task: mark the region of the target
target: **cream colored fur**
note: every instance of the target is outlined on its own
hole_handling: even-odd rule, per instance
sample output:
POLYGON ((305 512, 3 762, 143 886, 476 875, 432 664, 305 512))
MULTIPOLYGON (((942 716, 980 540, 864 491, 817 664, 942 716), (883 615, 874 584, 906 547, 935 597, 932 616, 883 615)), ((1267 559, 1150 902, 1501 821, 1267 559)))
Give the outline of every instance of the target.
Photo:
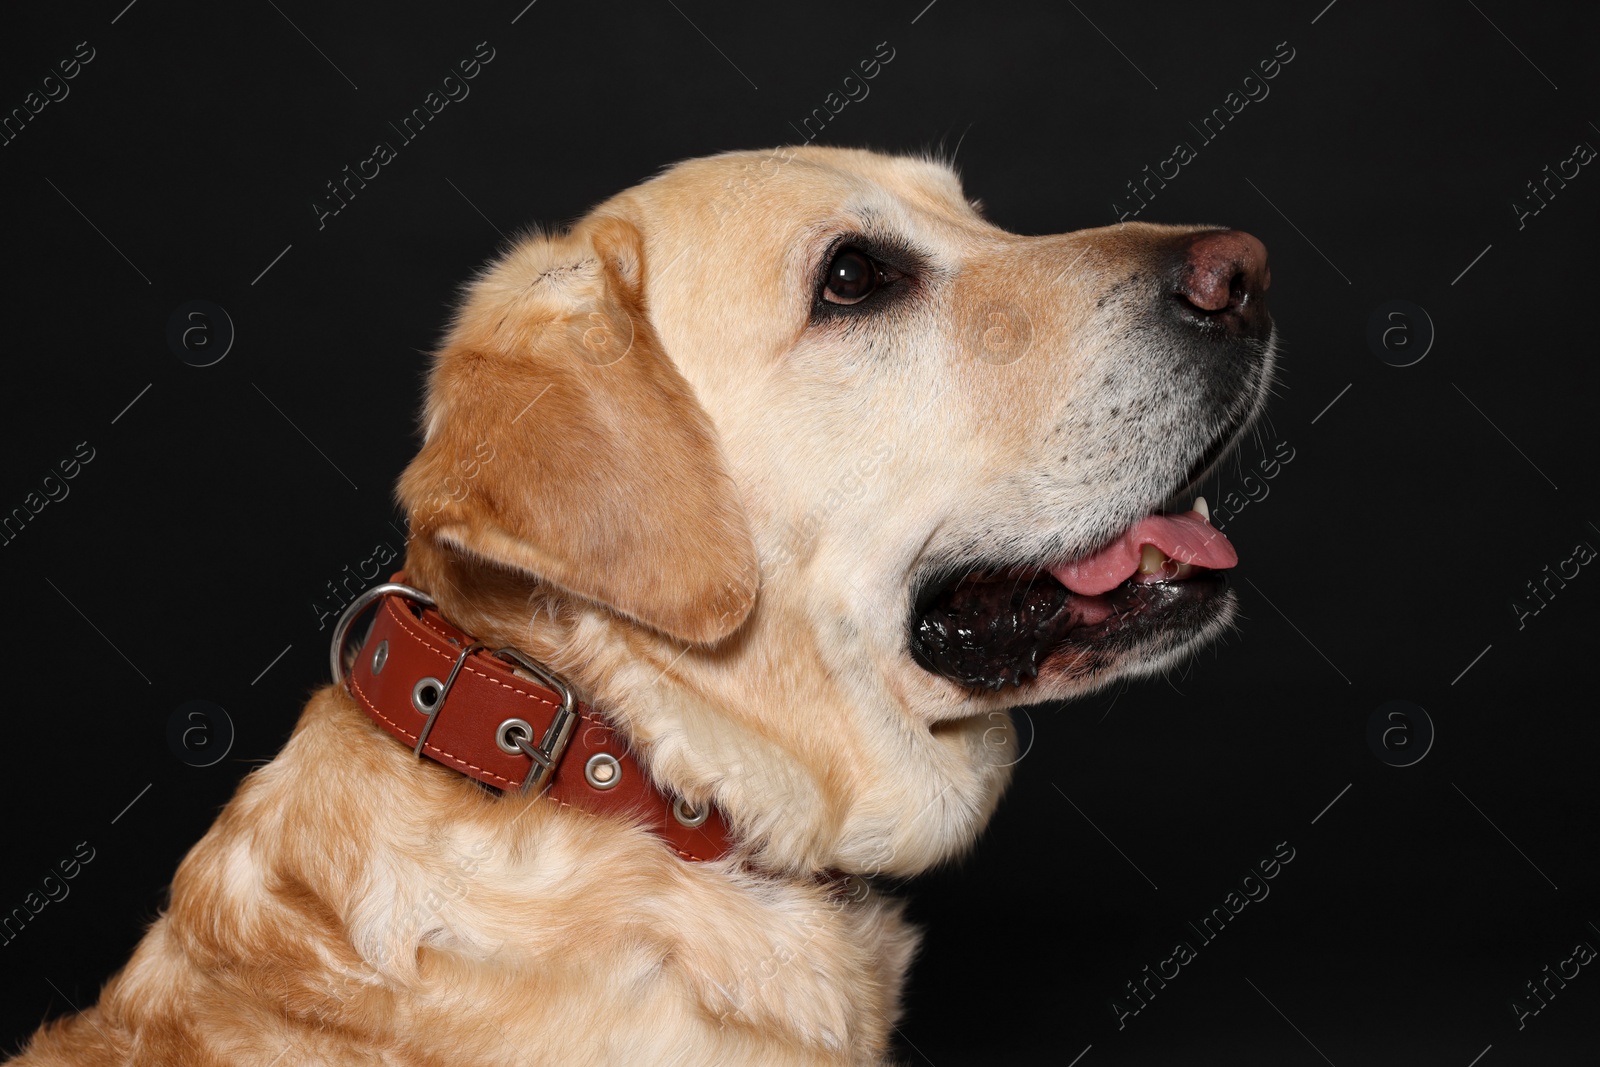
POLYGON ((1177 648, 1091 673, 1060 663, 1024 689, 975 693, 920 669, 906 653, 911 587, 927 567, 978 551, 1043 560, 1091 547, 1158 505, 1215 420, 1179 396, 1149 403, 1140 419, 1109 414, 1155 392, 1160 356, 1137 347, 1099 304, 1175 230, 1140 225, 1050 237, 1012 236, 983 221, 940 163, 811 147, 689 161, 603 204, 568 234, 525 238, 472 283, 431 378, 423 449, 400 485, 414 525, 406 571, 458 626, 537 656, 617 722, 663 787, 723 808, 743 844, 732 859, 687 864, 642 830, 529 799, 493 796, 376 731, 341 689, 317 693, 281 755, 254 773, 176 873, 170 906, 93 1008, 47 1027, 14 1065, 328 1065, 871 1064, 883 1062, 917 937, 896 903, 854 876, 836 891, 831 875, 912 875, 963 851, 987 822, 1017 756, 1007 708, 1080 694, 1117 673, 1153 670, 1177 648), (875 320, 812 322, 818 270, 833 238, 864 227, 899 235, 928 254, 914 303, 875 320))

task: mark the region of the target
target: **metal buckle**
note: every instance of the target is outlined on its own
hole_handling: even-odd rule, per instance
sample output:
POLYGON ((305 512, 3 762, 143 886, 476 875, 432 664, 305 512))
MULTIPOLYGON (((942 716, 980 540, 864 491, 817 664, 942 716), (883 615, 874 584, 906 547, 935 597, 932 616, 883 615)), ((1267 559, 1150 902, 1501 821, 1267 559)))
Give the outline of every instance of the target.
POLYGON ((435 603, 429 595, 415 588, 399 583, 384 583, 373 587, 355 598, 342 612, 337 622, 331 639, 330 656, 331 675, 336 683, 344 685, 347 680, 344 664, 344 646, 349 630, 358 617, 375 602, 385 596, 393 594, 401 595, 426 607, 434 607, 435 603))
POLYGON ((535 745, 530 736, 522 736, 520 727, 506 735, 533 763, 520 787, 520 794, 540 793, 547 786, 570 740, 579 717, 575 710, 576 700, 570 689, 555 675, 514 647, 507 646, 494 651, 492 655, 508 661, 533 675, 536 680, 560 696, 561 705, 542 739, 535 745))
MULTIPOLYGON (((561 759, 574 731, 578 718, 575 695, 558 677, 514 647, 506 646, 491 654, 521 668, 560 697, 561 704, 543 738, 536 744, 523 731, 520 719, 510 731, 505 728, 514 721, 502 725, 503 733, 533 764, 520 786, 520 793, 541 792, 547 785, 561 759)), ((345 685, 348 679, 344 664, 344 647, 350 629, 363 612, 384 596, 399 595, 425 607, 436 607, 434 600, 421 590, 399 583, 383 583, 364 592, 347 606, 336 623, 330 647, 330 667, 332 676, 338 684, 345 685)), ((426 740, 467 657, 487 647, 480 642, 475 642, 460 651, 447 677, 442 683, 430 677, 419 680, 413 692, 413 706, 427 716, 413 751, 421 757, 426 740), (419 702, 419 694, 425 683, 438 689, 437 697, 424 708, 419 702)))

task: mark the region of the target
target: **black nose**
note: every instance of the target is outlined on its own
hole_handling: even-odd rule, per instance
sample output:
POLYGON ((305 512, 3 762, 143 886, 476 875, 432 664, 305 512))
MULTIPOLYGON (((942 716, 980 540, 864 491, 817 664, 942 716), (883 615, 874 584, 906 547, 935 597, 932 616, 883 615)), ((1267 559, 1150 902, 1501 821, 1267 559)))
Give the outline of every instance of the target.
POLYGON ((1219 330, 1231 337, 1265 338, 1272 328, 1264 295, 1270 284, 1270 270, 1265 245, 1251 234, 1233 230, 1212 230, 1180 238, 1169 269, 1172 297, 1180 318, 1209 330, 1219 330))

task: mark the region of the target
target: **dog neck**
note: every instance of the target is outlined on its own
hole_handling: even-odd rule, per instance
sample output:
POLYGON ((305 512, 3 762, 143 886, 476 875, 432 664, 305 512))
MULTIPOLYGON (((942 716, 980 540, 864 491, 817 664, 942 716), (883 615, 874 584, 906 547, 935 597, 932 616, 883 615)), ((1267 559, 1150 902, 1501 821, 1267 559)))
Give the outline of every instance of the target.
POLYGON ((647 771, 629 737, 546 666, 523 651, 527 642, 506 635, 488 640, 456 625, 428 591, 409 584, 413 579, 403 571, 349 605, 334 634, 334 676, 373 724, 423 757, 501 792, 547 800, 591 815, 618 817, 649 830, 686 861, 719 860, 733 851, 732 835, 724 816, 706 796, 694 798, 660 786, 647 771), (372 622, 361 648, 347 659, 345 637, 355 620, 371 611, 372 622))
POLYGON ((711 798, 736 829, 742 854, 757 869, 808 880, 832 873, 914 875, 960 850, 974 839, 997 802, 1004 780, 972 766, 972 751, 999 751, 989 739, 1004 721, 978 717, 941 731, 907 730, 908 742, 939 774, 908 778, 904 773, 905 752, 875 744, 874 722, 904 719, 900 702, 867 663, 840 664, 818 641, 809 608, 777 584, 767 585, 743 628, 715 646, 685 646, 523 575, 416 538, 407 559, 408 580, 434 597, 445 617, 494 648, 496 641, 522 649, 563 678, 583 700, 603 709, 609 722, 646 761, 651 777, 665 789, 696 799, 711 798), (762 656, 762 650, 783 649, 783 657, 762 656))

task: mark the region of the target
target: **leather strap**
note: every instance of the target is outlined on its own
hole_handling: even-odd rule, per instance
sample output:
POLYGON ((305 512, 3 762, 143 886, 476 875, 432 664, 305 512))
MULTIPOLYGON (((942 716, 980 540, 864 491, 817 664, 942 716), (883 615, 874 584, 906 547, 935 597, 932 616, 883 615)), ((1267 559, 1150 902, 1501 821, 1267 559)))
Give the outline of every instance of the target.
MULTIPOLYGON (((372 628, 352 667, 346 686, 373 723, 414 750, 420 732, 427 730, 421 754, 465 775, 502 790, 517 792, 537 764, 522 750, 505 752, 496 741, 508 719, 527 722, 535 745, 546 736, 561 707, 561 696, 546 686, 515 671, 510 663, 483 649, 461 654, 476 643, 434 611, 394 594, 379 599, 372 628), (414 703, 414 693, 425 678, 438 684, 423 687, 423 705, 450 680, 429 730, 427 714, 414 703)), ((591 707, 579 701, 575 726, 542 793, 544 799, 593 817, 623 818, 653 831, 684 859, 696 861, 719 859, 732 849, 730 834, 722 814, 712 806, 701 825, 688 827, 675 811, 676 799, 658 790, 625 742, 591 707), (598 788, 584 772, 597 755, 596 779, 616 782, 609 788, 598 788)), ((676 806, 691 820, 699 814, 680 803, 676 806)))

